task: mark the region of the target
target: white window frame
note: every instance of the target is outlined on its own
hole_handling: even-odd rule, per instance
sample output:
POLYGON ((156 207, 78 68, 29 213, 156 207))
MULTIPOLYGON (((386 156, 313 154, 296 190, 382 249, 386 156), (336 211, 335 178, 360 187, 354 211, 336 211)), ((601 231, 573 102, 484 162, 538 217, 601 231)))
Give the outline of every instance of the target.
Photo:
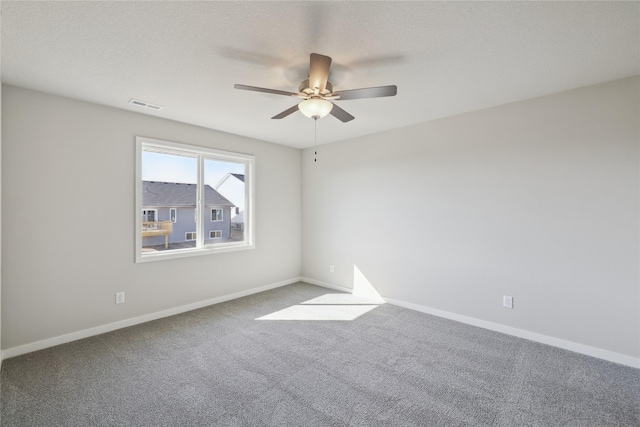
POLYGON ((197 240, 197 232, 193 231, 194 232, 185 232, 185 241, 193 241, 197 240), (192 234, 193 236, 194 237, 190 239, 189 240, 188 235, 192 234))
POLYGON ((172 223, 176 223, 177 221, 177 208, 169 208, 169 219, 172 223), (173 219, 171 214, 172 210, 174 212, 173 219))
POLYGON ((212 239, 221 239, 222 237, 222 230, 210 230, 209 234, 209 238, 212 239), (212 237, 212 233, 219 234, 219 237, 213 236, 212 237))
MULTIPOLYGON (((254 179, 255 163, 255 156, 248 154, 230 152, 204 147, 159 140, 138 136, 136 140, 136 174, 135 191, 136 197, 135 244, 135 262, 143 262, 195 256, 226 252, 246 250, 255 248, 255 231, 254 227, 255 209, 254 179), (211 159, 245 164, 245 228, 243 241, 233 241, 211 242, 205 244, 205 221, 196 221, 196 243, 195 248, 188 248, 142 253, 142 222, 139 215, 142 211, 142 151, 153 151, 161 153, 194 156, 197 160, 197 172, 199 184, 204 182, 204 165, 205 159, 211 159)), ((206 211, 204 204, 199 201, 205 201, 205 185, 198 185, 198 196, 196 212, 196 218, 203 218, 206 211)))
POLYGON ((219 222, 224 221, 224 209, 222 208, 211 208, 210 217, 211 222, 219 222), (220 211, 220 218, 222 219, 213 219, 213 211, 220 211))

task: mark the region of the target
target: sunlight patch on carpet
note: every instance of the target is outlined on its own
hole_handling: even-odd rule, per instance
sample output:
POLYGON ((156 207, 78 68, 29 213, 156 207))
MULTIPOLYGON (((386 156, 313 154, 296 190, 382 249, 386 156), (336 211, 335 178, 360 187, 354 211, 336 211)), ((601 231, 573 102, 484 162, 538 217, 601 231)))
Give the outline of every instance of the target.
POLYGON ((301 303, 258 318, 255 320, 298 320, 321 321, 351 321, 374 309, 380 305, 375 299, 348 294, 339 293, 339 294, 328 293, 301 303))
POLYGON ((255 320, 295 320, 318 321, 349 321, 354 320, 377 307, 377 305, 311 305, 299 304, 258 318, 255 320))
POLYGON ((353 293, 327 293, 295 305, 255 319, 258 320, 292 320, 323 321, 352 321, 374 309, 385 302, 378 292, 356 265, 354 265, 353 293))

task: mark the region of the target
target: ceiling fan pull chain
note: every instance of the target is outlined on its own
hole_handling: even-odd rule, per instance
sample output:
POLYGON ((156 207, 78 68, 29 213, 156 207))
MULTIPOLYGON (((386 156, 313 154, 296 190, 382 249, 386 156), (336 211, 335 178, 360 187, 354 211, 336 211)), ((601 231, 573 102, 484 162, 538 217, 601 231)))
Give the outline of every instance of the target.
POLYGON ((314 162, 317 162, 317 124, 318 116, 314 116, 314 162))

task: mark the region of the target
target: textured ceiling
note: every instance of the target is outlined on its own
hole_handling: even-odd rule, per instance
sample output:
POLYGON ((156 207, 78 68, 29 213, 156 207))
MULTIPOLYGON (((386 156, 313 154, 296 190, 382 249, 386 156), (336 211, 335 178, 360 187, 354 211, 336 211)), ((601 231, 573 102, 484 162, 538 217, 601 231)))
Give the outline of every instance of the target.
POLYGON ((338 104, 357 118, 345 124, 330 116, 318 121, 318 144, 327 143, 610 80, 640 74, 640 2, 145 2, 1 2, 2 79, 5 83, 148 114, 300 148, 313 145, 313 121, 297 113, 278 121, 269 118, 297 103, 288 97, 232 89, 235 83, 292 91, 307 77, 309 54, 315 52, 333 57, 330 79, 336 90, 395 84, 399 87, 397 97, 343 101, 338 104), (157 112, 127 104, 131 97, 166 107, 157 112))

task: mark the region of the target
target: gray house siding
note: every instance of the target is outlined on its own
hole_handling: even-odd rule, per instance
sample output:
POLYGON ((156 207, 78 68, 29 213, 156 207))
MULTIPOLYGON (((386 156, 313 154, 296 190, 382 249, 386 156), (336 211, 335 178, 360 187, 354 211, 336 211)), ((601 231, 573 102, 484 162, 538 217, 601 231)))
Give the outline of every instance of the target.
POLYGON ((176 223, 174 223, 174 232, 169 237, 169 243, 178 243, 186 241, 185 236, 186 232, 195 232, 197 228, 195 220, 195 207, 188 207, 186 208, 177 208, 177 212, 176 223))
MULTIPOLYGON (((195 196, 195 185, 189 184, 164 183, 147 181, 143 181, 143 210, 157 210, 156 221, 171 221, 170 212, 172 208, 176 209, 176 221, 173 225, 173 231, 169 236, 169 243, 181 243, 186 242, 186 232, 197 232, 197 224, 195 220, 195 196), (171 205, 158 205, 163 202, 176 203, 171 205)), ((207 202, 212 201, 216 203, 205 205, 204 219, 205 243, 211 243, 221 239, 227 239, 231 237, 231 223, 230 219, 235 206, 207 184, 205 196, 207 202), (211 212, 213 208, 222 210, 222 221, 211 221, 211 212), (221 235, 218 239, 210 239, 210 231, 219 230, 221 235)), ((157 246, 165 244, 165 235, 143 237, 143 246, 157 246)))
MULTIPOLYGON (((235 208, 212 206, 206 206, 205 217, 205 244, 209 240, 214 241, 218 239, 209 239, 210 232, 214 230, 220 230, 222 239, 230 238, 230 221, 231 211, 235 208), (210 211, 213 208, 223 209, 223 221, 211 221, 211 215, 210 211)), ((176 221, 173 225, 173 233, 169 235, 169 243, 181 243, 186 241, 185 237, 187 232, 196 232, 197 226, 195 219, 195 207, 182 207, 177 209, 176 221)), ((158 221, 170 221, 170 207, 148 207, 144 207, 144 209, 157 209, 158 221)), ((165 241, 165 236, 156 236, 154 237, 143 237, 143 246, 149 246, 164 245, 165 241)))
POLYGON ((234 208, 223 208, 215 206, 210 205, 206 207, 205 218, 205 242, 208 240, 219 240, 217 239, 210 239, 210 231, 217 230, 221 230, 221 238, 226 239, 230 237, 231 223, 230 219, 231 215, 231 210, 234 208), (211 221, 211 208, 223 209, 222 217, 222 221, 211 221))

